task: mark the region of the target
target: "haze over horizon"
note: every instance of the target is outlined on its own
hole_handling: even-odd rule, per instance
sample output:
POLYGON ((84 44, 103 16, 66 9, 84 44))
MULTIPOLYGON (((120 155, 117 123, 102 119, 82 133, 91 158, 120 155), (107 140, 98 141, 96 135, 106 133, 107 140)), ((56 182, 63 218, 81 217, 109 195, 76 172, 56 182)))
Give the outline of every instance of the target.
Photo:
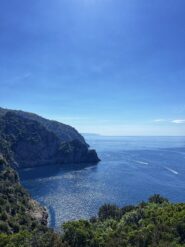
POLYGON ((36 113, 50 119, 56 120, 71 125, 83 133, 95 133, 107 135, 185 136, 185 27, 185 0, 172 1, 158 0, 154 1, 138 0, 33 0, 27 2, 19 0, 1 0, 0 5, 0 83, 1 92, 0 106, 5 108, 18 109, 36 113))

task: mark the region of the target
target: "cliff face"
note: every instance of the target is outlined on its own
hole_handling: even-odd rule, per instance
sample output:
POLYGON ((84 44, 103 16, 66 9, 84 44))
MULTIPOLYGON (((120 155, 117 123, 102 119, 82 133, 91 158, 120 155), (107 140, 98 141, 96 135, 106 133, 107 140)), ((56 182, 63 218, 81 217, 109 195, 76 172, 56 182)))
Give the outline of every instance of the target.
MULTIPOLYGON (((67 132, 61 130, 59 132, 64 133, 57 136, 56 131, 51 131, 51 126, 53 126, 53 123, 51 123, 50 127, 47 127, 41 122, 45 120, 41 117, 42 121, 32 120, 30 117, 26 118, 26 112, 24 117, 22 112, 17 114, 17 111, 10 111, 4 110, 4 114, 0 114, 0 152, 4 154, 5 157, 10 157, 9 160, 11 163, 20 167, 28 167, 45 165, 75 163, 91 163, 98 162, 99 160, 95 150, 89 150, 88 145, 78 132, 72 128, 72 129, 71 134, 74 130, 75 135, 70 134, 67 132), (65 136, 67 136, 64 142, 65 136)), ((60 126, 60 123, 53 122, 58 126, 60 126)), ((46 120, 47 124, 51 120, 46 120)), ((71 128, 69 125, 67 129, 71 128)))
POLYGON ((88 146, 88 145, 85 141, 84 137, 78 133, 78 131, 74 128, 68 125, 55 121, 46 119, 36 114, 22 111, 18 110, 13 110, 5 109, 0 107, 0 117, 1 117, 7 113, 10 112, 15 114, 23 118, 24 118, 35 121, 39 123, 49 131, 53 132, 61 141, 66 142, 77 140, 84 144, 88 146))

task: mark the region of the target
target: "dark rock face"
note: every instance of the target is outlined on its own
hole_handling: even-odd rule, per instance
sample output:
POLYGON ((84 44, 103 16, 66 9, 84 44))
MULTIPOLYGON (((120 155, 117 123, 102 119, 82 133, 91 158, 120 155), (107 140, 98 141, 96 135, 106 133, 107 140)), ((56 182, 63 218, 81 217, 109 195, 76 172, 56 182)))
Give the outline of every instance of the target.
POLYGON ((66 142, 74 140, 78 140, 88 146, 88 145, 85 141, 84 137, 78 133, 78 131, 74 128, 68 125, 55 121, 46 119, 40 116, 33 113, 26 112, 22 111, 5 109, 0 107, 0 117, 4 115, 8 112, 10 112, 14 113, 19 116, 27 119, 35 121, 39 123, 48 130, 52 132, 62 141, 66 142))
MULTIPOLYGON (((51 126, 50 129, 41 123, 41 121, 32 120, 31 118, 27 118, 23 116, 22 111, 20 115, 15 111, 7 111, 0 115, 0 152, 4 154, 5 157, 9 157, 9 160, 11 163, 20 167, 31 167, 36 166, 57 164, 78 163, 94 163, 99 161, 98 157, 95 150, 89 150, 88 145, 80 134, 75 130, 76 135, 72 137, 72 134, 68 135, 68 136, 64 142, 64 134, 58 136, 55 131, 51 131, 51 126), (81 138, 75 139, 76 136, 81 138)), ((54 122, 55 124, 60 125, 60 123, 54 122)), ((68 126, 68 130, 72 127, 68 126)), ((50 120, 46 120, 47 123, 50 120)))
POLYGON ((60 147, 58 155, 59 159, 61 157, 65 158, 63 160, 64 163, 94 163, 99 161, 99 159, 95 150, 89 150, 86 145, 85 145, 77 140, 73 140, 72 142, 66 143, 61 144, 60 147))

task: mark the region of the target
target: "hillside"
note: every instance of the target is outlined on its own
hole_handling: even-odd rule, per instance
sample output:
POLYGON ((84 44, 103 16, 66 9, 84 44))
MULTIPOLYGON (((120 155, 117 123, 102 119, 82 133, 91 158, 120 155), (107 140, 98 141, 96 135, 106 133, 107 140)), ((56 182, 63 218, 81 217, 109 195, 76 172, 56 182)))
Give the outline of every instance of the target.
POLYGON ((45 247, 56 246, 63 247, 68 245, 64 245, 62 240, 59 235, 55 233, 47 227, 47 219, 48 215, 45 208, 31 198, 29 194, 22 186, 19 181, 19 178, 17 172, 9 166, 7 162, 0 153, 0 247, 25 247, 36 246, 45 247))
POLYGON ((22 111, 20 110, 15 110, 5 109, 0 107, 0 117, 4 115, 8 112, 14 113, 19 116, 30 120, 36 121, 46 128, 48 130, 54 133, 61 141, 65 142, 69 141, 78 140, 84 144, 88 145, 85 141, 84 137, 78 133, 78 131, 74 128, 68 125, 55 121, 47 119, 44 118, 36 114, 22 111))
POLYGON ((12 233, 17 232, 21 230, 29 229, 30 230, 39 225, 47 225, 47 213, 45 209, 32 199, 25 189, 21 186, 17 172, 9 166, 1 154, 0 157, 0 168, 1 166, 0 173, 0 232, 12 233))
MULTIPOLYGON (((98 157, 95 150, 90 150, 81 135, 69 126, 65 128, 72 130, 70 131, 76 134, 75 135, 71 134, 60 127, 57 133, 59 132, 63 133, 59 135, 54 131, 50 129, 52 128, 56 129, 53 124, 59 126, 61 124, 49 120, 45 120, 36 115, 33 114, 34 117, 25 117, 27 113, 20 112, 14 111, 5 110, 1 108, 0 121, 0 151, 8 160, 12 165, 20 167, 31 167, 36 166, 57 164, 78 163, 94 163, 99 161, 98 157), (36 120, 37 117, 39 121, 36 120), (45 125, 50 126, 46 127, 45 125)), ((33 116, 29 112, 28 116, 33 116)))

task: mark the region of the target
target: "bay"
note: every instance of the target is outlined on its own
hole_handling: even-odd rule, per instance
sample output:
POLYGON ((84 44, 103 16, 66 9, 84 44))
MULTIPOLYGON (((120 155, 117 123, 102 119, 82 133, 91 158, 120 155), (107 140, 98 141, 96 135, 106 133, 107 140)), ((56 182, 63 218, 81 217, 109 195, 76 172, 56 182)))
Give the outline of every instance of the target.
POLYGON ((56 165, 25 169, 19 170, 21 181, 30 193, 32 197, 48 208, 50 214, 49 221, 49 225, 55 229, 59 229, 62 223, 69 220, 83 219, 87 219, 97 214, 99 207, 105 203, 113 203, 122 206, 128 204, 134 204, 146 199, 151 195, 155 193, 159 193, 174 202, 185 202, 185 137, 116 137, 88 136, 86 138, 91 147, 95 148, 101 160, 97 165, 91 164, 72 164, 64 166, 56 165))

